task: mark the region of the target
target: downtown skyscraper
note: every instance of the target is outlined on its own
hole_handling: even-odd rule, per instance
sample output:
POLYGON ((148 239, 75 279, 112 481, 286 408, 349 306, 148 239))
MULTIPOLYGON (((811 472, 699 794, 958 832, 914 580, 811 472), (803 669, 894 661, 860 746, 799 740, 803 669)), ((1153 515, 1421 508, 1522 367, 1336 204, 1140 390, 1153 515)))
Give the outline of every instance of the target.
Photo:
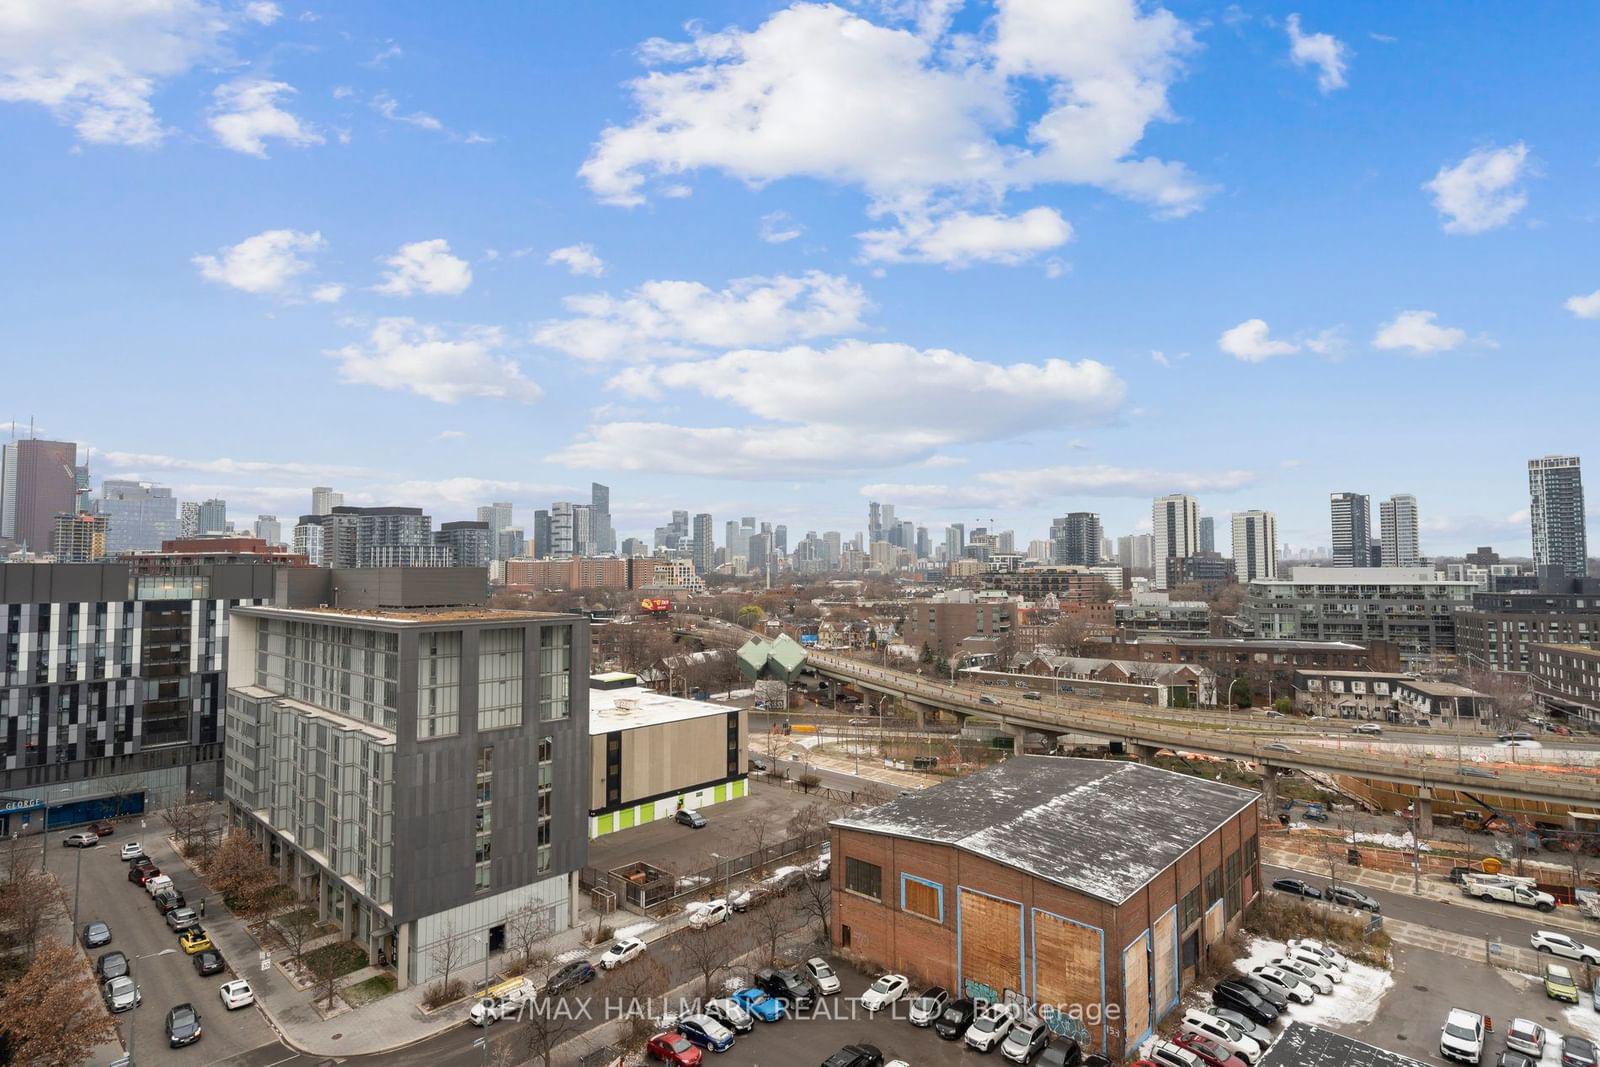
POLYGON ((1586 525, 1580 459, 1576 456, 1548 455, 1528 462, 1533 561, 1537 570, 1558 568, 1568 578, 1581 578, 1587 575, 1586 525))
POLYGON ((1174 567, 1180 575, 1182 560, 1194 555, 1198 550, 1198 506, 1195 498, 1184 493, 1155 498, 1152 509, 1152 547, 1153 587, 1158 590, 1167 590, 1173 583, 1174 567))
POLYGON ((1371 520, 1369 496, 1352 492, 1339 492, 1330 495, 1332 546, 1332 565, 1338 567, 1365 567, 1370 565, 1371 520))
POLYGON ((1418 508, 1415 496, 1408 494, 1397 494, 1380 503, 1380 564, 1385 567, 1414 566, 1421 561, 1418 508))

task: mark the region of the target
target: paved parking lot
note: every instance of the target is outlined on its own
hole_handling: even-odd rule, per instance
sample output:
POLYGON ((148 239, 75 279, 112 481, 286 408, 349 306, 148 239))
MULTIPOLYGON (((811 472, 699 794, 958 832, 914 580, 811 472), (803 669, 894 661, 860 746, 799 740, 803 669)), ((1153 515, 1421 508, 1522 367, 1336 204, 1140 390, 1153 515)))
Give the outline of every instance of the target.
MULTIPOLYGON (((221 1004, 217 988, 234 973, 202 977, 196 972, 192 959, 177 948, 177 936, 169 931, 162 916, 142 888, 127 881, 127 865, 120 860, 121 845, 137 839, 164 873, 170 874, 193 908, 199 906, 199 881, 180 864, 167 842, 156 833, 157 819, 149 819, 149 828, 141 832, 138 818, 118 823, 117 832, 94 848, 82 850, 80 924, 99 919, 110 924, 113 935, 111 945, 90 951, 91 962, 104 952, 120 950, 133 960, 132 971, 144 997, 141 1007, 115 1017, 125 1045, 134 1026, 134 1049, 138 1063, 210 1064, 276 1041, 276 1037, 256 1007, 229 1012, 221 1004), (186 1001, 193 1004, 202 1016, 203 1036, 199 1042, 182 1050, 167 1047, 164 1016, 170 1007, 186 1001), (154 955, 166 949, 176 950, 166 956, 154 955)), ((60 835, 53 835, 49 865, 62 877, 70 896, 76 875, 79 850, 62 848, 60 835)), ((226 962, 248 978, 255 960, 226 962)), ((277 1060, 293 1054, 279 1047, 277 1060)), ((213 899, 207 906, 220 907, 213 899)))

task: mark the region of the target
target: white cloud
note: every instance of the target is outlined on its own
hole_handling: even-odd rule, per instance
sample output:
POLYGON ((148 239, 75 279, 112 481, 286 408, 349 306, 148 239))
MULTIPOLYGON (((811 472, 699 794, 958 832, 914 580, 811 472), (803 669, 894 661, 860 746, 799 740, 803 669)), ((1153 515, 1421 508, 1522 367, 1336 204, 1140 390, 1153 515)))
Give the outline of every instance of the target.
POLYGON ((1406 349, 1417 355, 1429 355, 1453 349, 1466 340, 1466 332, 1460 328, 1439 326, 1436 312, 1420 310, 1405 310, 1379 328, 1372 342, 1375 347, 1383 350, 1406 349))
POLYGON ((1057 504, 1062 497, 1145 497, 1175 492, 1229 492, 1255 484, 1257 472, 1236 469, 1219 471, 1169 471, 1098 464, 1006 469, 982 472, 960 484, 874 484, 861 487, 862 496, 892 499, 908 508, 965 507, 1019 509, 1057 504))
POLYGON ((265 139, 277 139, 299 147, 324 143, 324 138, 313 126, 278 106, 279 98, 296 92, 288 83, 261 79, 244 78, 216 87, 208 125, 223 145, 235 151, 265 158, 265 139))
POLYGON ((346 99, 352 97, 355 93, 354 87, 346 85, 335 86, 332 92, 332 96, 336 99, 346 99))
POLYGON ((343 284, 335 283, 329 283, 316 287, 310 294, 312 301, 320 303, 337 303, 342 297, 346 289, 343 284))
POLYGON ((581 243, 555 249, 548 256, 546 262, 551 265, 564 265, 571 274, 598 277, 605 273, 606 265, 596 253, 592 244, 581 243))
POLYGON ((1527 198, 1521 184, 1524 178, 1535 173, 1526 144, 1519 142, 1503 148, 1486 147, 1473 151, 1455 166, 1444 166, 1422 187, 1431 193, 1435 208, 1444 219, 1443 228, 1448 233, 1477 234, 1505 225, 1526 206, 1527 198))
POLYGON ((370 104, 380 115, 391 121, 411 125, 432 131, 444 131, 444 125, 439 119, 423 111, 400 113, 398 101, 390 94, 383 92, 373 97, 370 104))
POLYGON ((252 0, 245 5, 244 12, 245 17, 263 26, 270 25, 281 17, 282 12, 279 6, 270 0, 252 0))
POLYGON ((191 259, 207 280, 254 294, 285 294, 294 278, 312 268, 308 257, 326 245, 320 233, 279 229, 266 231, 220 249, 218 255, 196 255, 191 259))
POLYGON ((397 43, 391 39, 384 42, 384 46, 366 62, 366 66, 377 67, 385 66, 390 59, 403 57, 404 53, 403 48, 397 43))
POLYGON ((472 282, 471 268, 467 262, 451 254, 447 240, 441 238, 403 244, 396 254, 384 260, 389 269, 374 290, 391 296, 407 296, 419 293, 438 295, 457 295, 465 291, 472 282))
POLYGON ((603 293, 568 297, 563 303, 579 317, 545 323, 535 334, 537 342, 584 360, 696 356, 702 348, 734 348, 840 334, 858 328, 869 303, 864 291, 845 277, 815 271, 799 276, 752 277, 735 280, 719 291, 690 281, 649 281, 619 298, 603 293))
POLYGON ((944 451, 952 445, 1007 438, 1028 430, 1106 422, 1114 417, 1126 397, 1126 386, 1108 367, 1090 360, 998 365, 944 350, 919 350, 907 345, 845 341, 825 350, 797 346, 779 351, 738 351, 703 361, 625 368, 607 384, 620 392, 655 397, 667 390, 693 391, 742 411, 758 421, 742 426, 689 427, 641 421, 617 421, 597 425, 550 458, 573 466, 704 474, 704 456, 715 455, 717 475, 740 478, 793 478, 796 453, 814 470, 859 470, 916 461, 942 466, 954 461, 944 451), (673 440, 674 448, 661 449, 660 440, 673 440))
POLYGON ((1324 94, 1346 87, 1346 70, 1350 48, 1337 38, 1327 33, 1302 33, 1299 14, 1289 14, 1286 24, 1290 45, 1290 56, 1295 65, 1300 67, 1313 66, 1318 71, 1318 87, 1324 94))
POLYGON ((1072 227, 1054 208, 1036 207, 1016 216, 959 212, 935 219, 921 218, 904 221, 898 228, 861 232, 863 258, 869 260, 934 263, 955 268, 980 263, 1016 264, 1064 244, 1072 238, 1072 227))
POLYGON ((508 346, 503 331, 496 327, 468 326, 454 336, 440 326, 419 323, 407 317, 381 318, 372 329, 366 344, 352 344, 325 353, 339 361, 340 379, 346 383, 371 385, 388 390, 405 390, 441 403, 454 404, 468 398, 499 398, 530 402, 542 396, 542 389, 524 377, 518 362, 497 354, 508 346))
POLYGON ((287 478, 348 478, 369 476, 372 472, 366 468, 345 465, 309 464, 275 461, 252 461, 221 457, 197 459, 162 454, 111 450, 97 453, 98 460, 117 468, 137 468, 147 470, 172 470, 219 474, 237 474, 268 475, 287 478))
POLYGON ((1564 306, 1572 313, 1578 317, 1588 319, 1600 318, 1600 289, 1586 295, 1574 295, 1566 300, 1564 306))
POLYGON ((603 131, 579 172, 599 199, 616 204, 640 204, 653 178, 675 187, 692 170, 718 170, 754 186, 798 175, 864 189, 874 215, 895 215, 903 225, 981 206, 990 213, 1010 191, 1057 183, 1086 184, 1149 204, 1159 216, 1179 216, 1197 209, 1209 191, 1180 164, 1137 155, 1148 124, 1171 119, 1167 89, 1182 73, 1181 57, 1195 46, 1190 28, 1169 12, 1128 0, 1001 0, 991 30, 980 37, 948 34, 949 3, 918 25, 921 31, 875 22, 832 4, 798 3, 777 12, 753 30, 701 31, 691 24, 689 42, 649 42, 641 53, 646 62, 668 65, 630 83, 636 118, 603 131))
POLYGON ((779 210, 762 216, 759 225, 759 236, 765 242, 774 244, 783 243, 799 237, 804 231, 804 227, 800 225, 785 211, 779 210))
POLYGON ((437 439, 442 441, 447 440, 459 440, 467 437, 466 431, 457 430, 443 430, 437 435, 437 439))
POLYGON ((150 100, 161 84, 220 54, 220 41, 230 28, 228 17, 215 5, 201 0, 151 0, 121 3, 104 0, 8 0, 0 9, 0 101, 33 103, 49 109, 59 121, 73 125, 80 140, 91 143, 143 146, 157 145, 168 132, 157 119, 150 100))
POLYGON ((1248 362, 1261 362, 1276 356, 1295 353, 1301 350, 1301 344, 1269 338, 1269 325, 1262 319, 1251 318, 1223 332, 1217 342, 1220 349, 1240 360, 1248 362))

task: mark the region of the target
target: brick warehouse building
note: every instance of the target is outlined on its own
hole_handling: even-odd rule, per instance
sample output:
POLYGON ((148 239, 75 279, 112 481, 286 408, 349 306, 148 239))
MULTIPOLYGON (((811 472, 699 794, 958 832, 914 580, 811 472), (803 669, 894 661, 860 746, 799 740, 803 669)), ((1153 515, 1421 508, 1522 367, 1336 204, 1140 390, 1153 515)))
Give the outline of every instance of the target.
POLYGON ((1136 1047, 1177 1003, 1205 951, 1232 927, 1261 886, 1255 792, 1128 762, 1023 756, 832 823, 833 943, 862 960, 977 999, 1023 1002, 1086 1046, 1117 1058, 1136 1047))

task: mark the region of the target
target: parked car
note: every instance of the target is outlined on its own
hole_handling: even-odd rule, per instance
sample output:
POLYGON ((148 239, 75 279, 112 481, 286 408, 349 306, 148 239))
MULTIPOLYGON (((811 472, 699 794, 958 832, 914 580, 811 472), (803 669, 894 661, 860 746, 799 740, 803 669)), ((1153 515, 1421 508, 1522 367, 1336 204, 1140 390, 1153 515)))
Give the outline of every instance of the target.
POLYGON ((975 1018, 976 1006, 971 999, 961 998, 949 1002, 939 1016, 933 1025, 934 1032, 941 1038, 947 1040, 961 1039, 975 1018))
POLYGON ((245 979, 237 979, 222 984, 219 990, 220 997, 226 1009, 231 1011, 254 1003, 253 989, 245 979))
POLYGON ((819 857, 805 865, 804 870, 811 879, 817 881, 824 881, 828 879, 831 867, 831 854, 825 850, 819 857))
POLYGON ((844 1046, 822 1062, 822 1067, 885 1067, 881 1051, 875 1046, 868 1044, 852 1044, 844 1046))
POLYGON ((165 1025, 169 1046, 175 1048, 189 1045, 200 1039, 202 1034, 201 1017, 190 1003, 182 1003, 170 1009, 166 1016, 165 1025))
POLYGON ((186 899, 183 893, 172 887, 158 892, 151 897, 156 909, 164 915, 172 911, 186 906, 186 899))
POLYGON ((1154 1038, 1145 1044, 1141 1051, 1142 1059, 1138 1063, 1148 1063, 1156 1067, 1206 1067, 1197 1054, 1160 1038, 1154 1038))
POLYGON ((1085 1061, 1081 1049, 1076 1040, 1066 1037, 1055 1037, 1044 1049, 1036 1062, 1036 1067, 1083 1067, 1085 1061))
POLYGON ((1254 977, 1279 987, 1289 999, 1302 1004, 1309 1004, 1315 999, 1316 990, 1297 975, 1269 964, 1256 967, 1250 972, 1254 977))
POLYGON ((1348 969, 1348 959, 1336 949, 1320 941, 1313 939, 1290 939, 1287 943, 1288 949, 1292 952, 1306 950, 1321 956, 1342 971, 1348 969))
POLYGON ((599 962, 601 968, 610 970, 643 954, 647 948, 644 941, 634 937, 622 937, 612 944, 602 955, 599 962))
POLYGON ((703 1049, 718 1053, 725 1052, 734 1045, 735 1035, 715 1019, 705 1014, 694 1014, 680 1019, 677 1028, 684 1038, 703 1049))
POLYGON ((747 987, 732 993, 730 999, 752 1017, 766 1023, 775 1023, 781 1020, 786 1013, 786 1007, 783 1001, 770 996, 764 991, 755 987, 747 987))
POLYGON ((754 1028, 755 1018, 731 997, 712 999, 704 1006, 706 1014, 737 1034, 749 1033, 754 1028))
POLYGON ((1216 1008, 1235 1011, 1259 1025, 1268 1026, 1278 1018, 1279 1012, 1276 1006, 1260 997, 1256 992, 1241 981, 1224 981, 1218 983, 1212 994, 1212 1003, 1216 1008))
POLYGON ((112 939, 112 931, 108 924, 103 921, 96 920, 85 924, 81 932, 81 938, 83 946, 88 949, 97 948, 110 943, 112 939))
POLYGON ((949 994, 942 986, 932 986, 925 990, 911 1002, 909 1010, 909 1020, 913 1026, 924 1027, 932 1027, 950 1002, 949 994))
POLYGON ((840 982, 836 974, 826 961, 820 957, 814 957, 807 960, 804 965, 805 974, 821 995, 830 995, 838 993, 840 989, 840 982))
POLYGON ((101 989, 102 996, 109 1011, 114 1014, 131 1010, 139 1004, 142 998, 132 978, 124 975, 103 982, 101 989))
POLYGON ((1272 888, 1279 891, 1311 899, 1323 899, 1322 891, 1300 879, 1294 878, 1278 878, 1271 883, 1272 888))
POLYGON ((887 1007, 901 998, 909 987, 909 980, 906 976, 898 974, 885 974, 876 979, 868 989, 861 995, 860 1002, 866 1010, 875 1012, 887 1007))
POLYGON ((1600 965, 1600 949, 1577 941, 1564 934, 1548 931, 1536 931, 1530 938, 1531 945, 1535 950, 1593 965, 1600 965))
POLYGON ((1181 1032, 1197 1034, 1209 1038, 1233 1054, 1238 1055, 1248 1066, 1259 1062, 1264 1052, 1262 1044, 1246 1034, 1236 1026, 1219 1016, 1196 1009, 1189 1009, 1183 1014, 1180 1026, 1181 1032))
POLYGON ((1329 885, 1324 892, 1325 898, 1332 903, 1378 914, 1381 910, 1379 903, 1369 895, 1344 885, 1329 885))
POLYGON ((1580 1035, 1565 1035, 1562 1040, 1561 1067, 1595 1067, 1600 1061, 1594 1042, 1580 1035))
POLYGON ((754 976, 754 984, 768 995, 785 1002, 791 1011, 803 1011, 810 1007, 814 999, 811 986, 794 970, 776 970, 768 968, 757 971, 754 976))
POLYGON ((1269 1004, 1281 1014, 1287 1012, 1288 998, 1280 986, 1267 982, 1252 974, 1239 975, 1236 980, 1244 985, 1269 1004))
POLYGON ((1343 983, 1343 971, 1328 958, 1307 948, 1288 947, 1284 958, 1314 970, 1318 974, 1327 977, 1332 983, 1343 983))
POLYGON ((774 891, 764 884, 759 883, 730 897, 729 902, 730 909, 736 913, 743 913, 766 902, 774 895, 774 891))
POLYGON ((179 946, 186 954, 193 955, 215 947, 205 931, 200 926, 195 926, 183 931, 179 939, 179 946))
POLYGON ((704 828, 707 824, 706 819, 696 811, 689 809, 677 811, 674 818, 677 823, 696 829, 704 828))
POLYGON ((1246 1036, 1253 1038, 1264 1049, 1272 1042, 1273 1036, 1269 1026, 1256 1022, 1236 1010, 1212 1006, 1210 1013, 1225 1021, 1230 1023, 1246 1036))
POLYGON ((1463 1009, 1451 1008, 1441 1030, 1440 1053, 1442 1057, 1476 1065, 1480 1062, 1484 1046, 1485 1027, 1482 1015, 1463 1009))
POLYGON ((555 996, 579 985, 593 981, 598 976, 594 966, 586 960, 578 960, 565 965, 552 974, 545 984, 544 993, 548 996, 555 996))
POLYGON ((749 757, 747 764, 747 770, 750 772, 758 772, 763 773, 769 771, 769 766, 765 760, 755 757, 749 757))
POLYGON ((170 876, 158 873, 143 882, 143 888, 152 898, 158 894, 176 888, 170 876))
POLYGON ((998 1005, 990 1005, 978 1012, 966 1032, 963 1039, 967 1047, 983 1052, 987 1052, 1000 1045, 1014 1024, 1015 1018, 1008 1006, 998 1005))
POLYGON ((194 909, 186 907, 179 907, 166 912, 165 920, 169 928, 174 932, 180 932, 191 928, 199 924, 199 918, 194 909))
POLYGON ((102 838, 112 836, 116 827, 110 820, 99 820, 94 822, 89 826, 89 830, 95 833, 98 837, 102 838))
POLYGON ((1577 983, 1570 968, 1562 964, 1550 963, 1544 968, 1544 988, 1548 998, 1577 1004, 1579 1000, 1577 983))
POLYGON ((730 910, 727 901, 722 899, 714 899, 698 906, 690 913, 690 926, 695 929, 707 929, 724 921, 728 918, 730 910))
POLYGON ((1039 1019, 1024 1019, 1011 1027, 1001 1044, 1001 1053, 1004 1058, 1013 1062, 1026 1064, 1039 1054, 1050 1041, 1051 1033, 1045 1022, 1039 1019))
POLYGON ((1542 1058, 1547 1037, 1544 1028, 1531 1020, 1517 1018, 1512 1020, 1506 1032, 1505 1042, 1508 1048, 1518 1052, 1526 1053, 1536 1061, 1542 1058))
POLYGON ((75 847, 79 848, 92 847, 98 843, 99 837, 93 830, 76 832, 68 835, 63 839, 63 847, 75 847))
POLYGON ((113 951, 102 954, 96 961, 96 974, 102 982, 130 974, 130 964, 127 956, 122 951, 113 951))
POLYGON ((129 881, 143 887, 152 879, 161 876, 161 871, 152 863, 142 865, 136 860, 129 870, 128 875, 129 881))
POLYGON ((1318 993, 1324 995, 1331 994, 1333 990, 1333 981, 1320 967, 1316 967, 1285 957, 1278 957, 1270 961, 1270 965, 1297 977, 1318 993))
POLYGON ((1503 1050, 1496 1057, 1494 1067, 1538 1067, 1538 1061, 1519 1052, 1508 1050, 1503 1050))
POLYGON ((1244 1058, 1230 1051, 1214 1040, 1202 1034, 1188 1033, 1181 1033, 1174 1036, 1171 1043, 1195 1056, 1207 1067, 1245 1067, 1246 1063, 1244 1058))
POLYGON ((144 853, 141 842, 136 841, 130 841, 124 843, 121 847, 120 852, 120 856, 123 861, 130 861, 142 857, 144 853))
POLYGON ((646 1052, 648 1057, 662 1062, 670 1067, 698 1067, 703 1058, 701 1050, 686 1039, 682 1034, 675 1031, 670 1031, 653 1036, 647 1043, 646 1052))
POLYGON ((213 948, 196 954, 194 958, 194 965, 198 974, 202 976, 209 976, 221 973, 227 968, 222 954, 213 948))

